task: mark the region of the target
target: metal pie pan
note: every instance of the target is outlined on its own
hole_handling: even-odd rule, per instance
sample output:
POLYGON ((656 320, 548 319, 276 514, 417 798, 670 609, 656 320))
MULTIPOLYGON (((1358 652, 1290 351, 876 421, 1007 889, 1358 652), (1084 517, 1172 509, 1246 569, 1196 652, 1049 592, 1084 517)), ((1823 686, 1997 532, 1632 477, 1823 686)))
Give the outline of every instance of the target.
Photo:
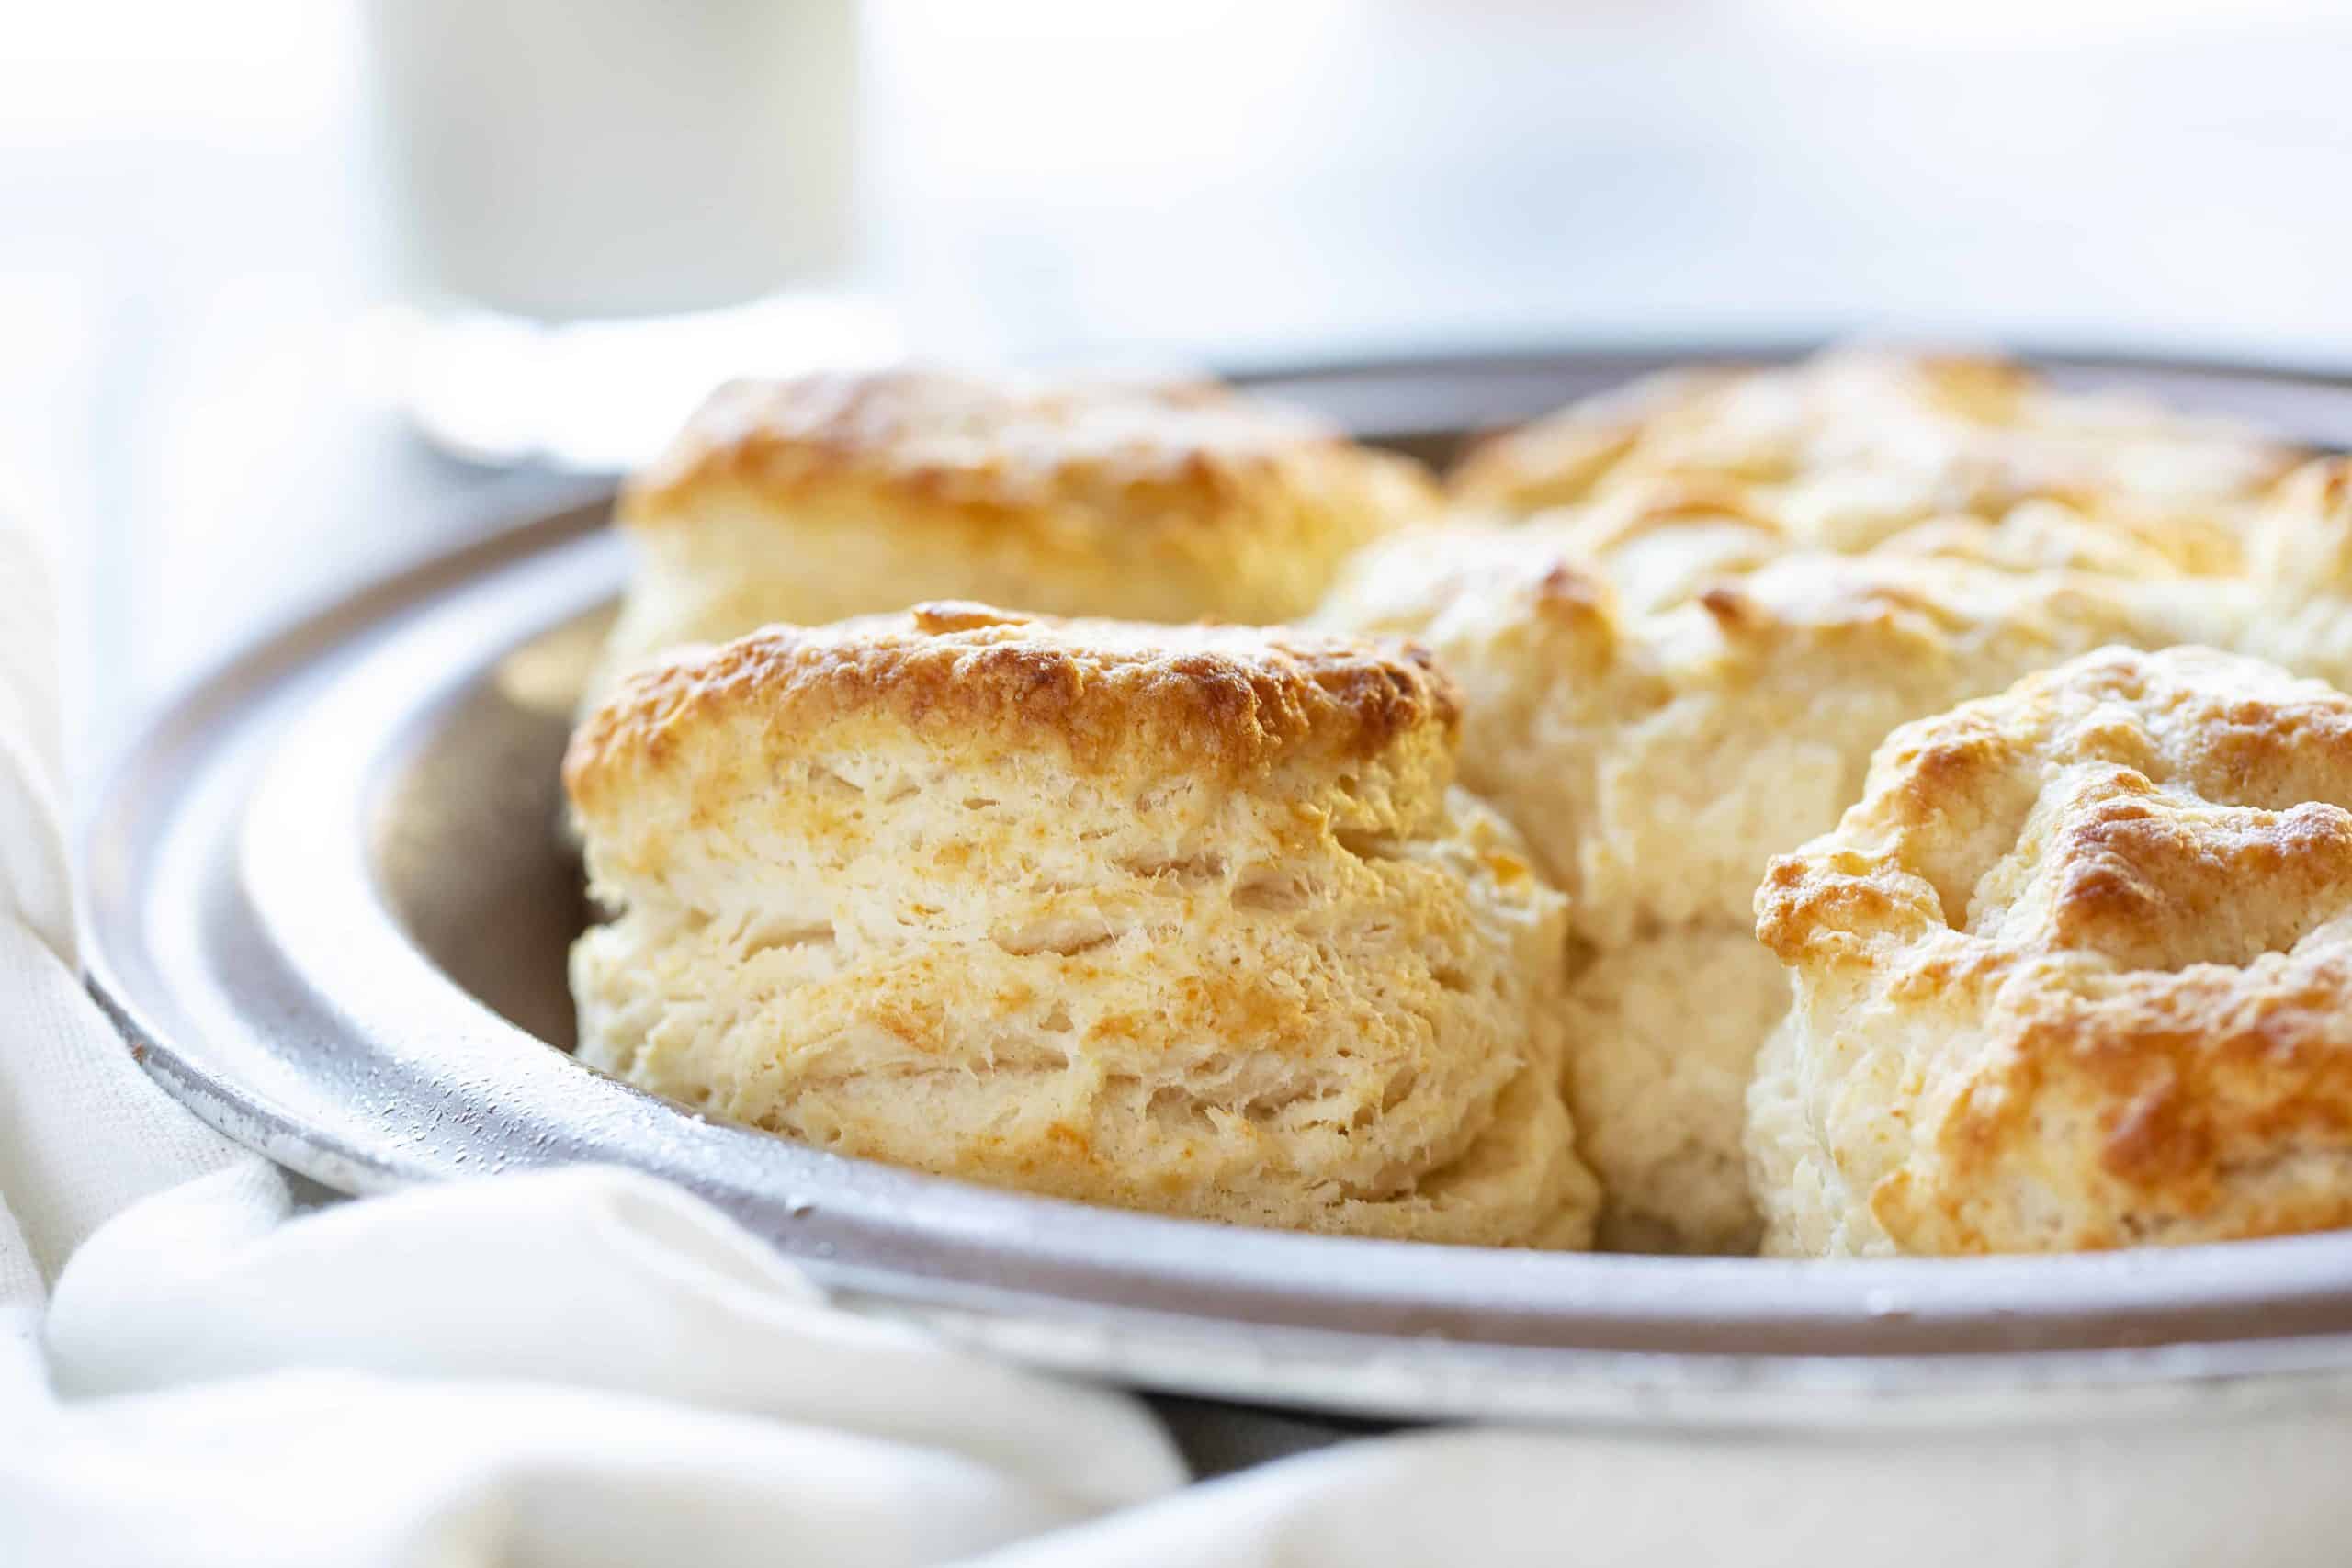
MULTIPOLYGON (((135 743, 99 795, 84 840, 91 984, 160 1083, 227 1134, 344 1192, 578 1160, 620 1163, 666 1177, 714 1201, 856 1307, 910 1314, 1028 1361, 1165 1391, 1361 1415, 1815 1428, 2137 1411, 2186 1397, 2265 1404, 2317 1395, 2352 1372, 2352 1234, 2078 1257, 1834 1263, 1539 1254, 1246 1231, 993 1191, 833 1156, 697 1117, 575 1063, 562 953, 585 918, 577 865, 558 828, 556 767, 581 667, 623 574, 597 499, 554 510, 387 581, 263 642, 186 694, 135 743)), ((1672 356, 1574 354, 1339 367, 1254 378, 1401 445, 1442 446, 1455 432, 1531 413, 1672 356)), ((2311 376, 2101 360, 2056 367, 2151 385, 2175 402, 2248 412, 2326 445, 2352 445, 2352 384, 2311 376)))

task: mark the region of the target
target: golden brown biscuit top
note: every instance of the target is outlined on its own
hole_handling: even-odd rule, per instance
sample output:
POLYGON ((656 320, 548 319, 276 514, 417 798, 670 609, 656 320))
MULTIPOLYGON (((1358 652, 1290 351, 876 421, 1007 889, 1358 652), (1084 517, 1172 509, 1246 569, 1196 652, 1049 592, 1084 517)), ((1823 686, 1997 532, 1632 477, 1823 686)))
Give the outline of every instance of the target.
POLYGON ((2332 886, 2338 839, 2352 852, 2352 697, 2257 660, 2199 648, 2149 653, 2110 648, 1894 732, 1875 760, 1867 793, 1833 834, 1775 862, 1758 897, 1759 935, 1790 963, 1860 955, 1879 939, 1951 933, 2007 953, 2068 951, 2109 961, 2118 973, 2245 962, 2276 944, 2237 948, 2296 921, 2352 912, 2352 880, 2339 909, 2306 873, 2332 886))
MULTIPOLYGON (((1631 479, 1695 473, 1801 493, 1799 500, 1836 509, 1849 488, 1862 487, 1857 503, 1914 513, 1996 513, 2026 500, 2053 500, 2091 512, 2116 512, 2160 538, 2167 532, 2162 514, 2256 499, 2300 457, 2292 447, 2228 421, 2177 413, 2129 396, 2062 390, 2016 363, 1981 356, 1846 350, 1785 367, 1674 372, 1568 408, 1478 446, 1450 479, 1452 492, 1464 503, 1523 513, 1576 502, 1631 479)), ((2219 543, 2200 536, 2166 541, 2194 566, 2219 543)))
POLYGON ((738 486, 776 504, 842 493, 979 518, 1008 519, 1037 514, 1097 525, 1195 525, 1293 506, 1361 506, 1406 515, 1435 505, 1436 485, 1416 462, 1361 446, 1324 420, 1211 383, 1058 382, 984 379, 933 370, 902 369, 727 384, 705 403, 664 456, 629 484, 620 507, 624 520, 643 526, 676 518, 707 486, 738 486))
MULTIPOLYGON (((1655 421, 1692 415, 1750 373, 1728 367, 1670 369, 1640 378, 1477 442, 1446 477, 1447 491, 1457 502, 1472 509, 1527 513, 1590 499, 1628 461, 1655 421)), ((1727 464, 1706 470, 1727 479, 1743 477, 1727 464)))
POLYGON ((1894 733, 1879 754, 1866 795, 1834 832, 1773 863, 1757 898, 1759 937, 1809 984, 1849 998, 1844 1017, 1925 1045, 1913 1106, 1899 1118, 1927 1151, 1871 1193, 1871 1211, 1901 1247, 1920 1251, 2113 1246, 2192 1233, 2231 1194, 2230 1235, 2268 1234, 2338 1223, 2346 1201, 2331 1185, 2301 1179, 2298 1151, 2340 1146, 2352 1133, 2352 697, 2255 660, 2195 648, 2155 653, 2107 649, 1894 733), (2063 1213, 2015 1201, 2019 1191, 2072 1192, 2063 1213))
POLYGON ((2202 634, 2222 616, 2179 613, 2196 601, 2170 592, 2164 564, 2123 559, 2080 528, 2024 514, 1996 525, 1954 518, 1909 530, 1872 554, 1843 555, 1808 547, 1707 484, 1671 480, 1634 486, 1593 504, 1528 524, 1417 530, 1360 555, 1317 621, 1431 640, 1519 638, 1521 629, 1573 636, 1574 645, 1602 664, 1643 649, 1642 662, 1686 667, 1690 681, 1702 686, 1736 678, 1744 660, 1800 649, 1850 644, 1859 656, 1837 683, 1847 688, 1884 684, 1903 673, 1887 660, 1917 659, 1939 666, 1961 646, 1992 636, 2084 647, 2074 628, 2098 628, 2097 637, 2149 637, 2158 626, 2202 634), (2086 555, 2112 570, 2078 570, 2086 555))
POLYGON ((732 769, 876 738, 906 739, 982 763, 1043 747, 1079 773, 1238 778, 1292 760, 1364 761, 1415 744, 1450 755, 1460 720, 1456 694, 1423 650, 1280 630, 1035 618, 970 604, 941 603, 818 628, 771 627, 719 648, 691 649, 631 678, 581 726, 567 754, 564 777, 575 801, 591 815, 606 791, 702 752, 732 769))

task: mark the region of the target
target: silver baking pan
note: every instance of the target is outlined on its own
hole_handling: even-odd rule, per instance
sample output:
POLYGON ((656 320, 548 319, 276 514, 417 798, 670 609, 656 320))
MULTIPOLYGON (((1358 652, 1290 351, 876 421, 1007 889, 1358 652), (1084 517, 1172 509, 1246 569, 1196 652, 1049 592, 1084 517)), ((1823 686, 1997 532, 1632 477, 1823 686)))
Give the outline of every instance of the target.
MULTIPOLYGON (((577 863, 558 826, 557 764, 578 679, 625 569, 596 498, 420 566, 264 641, 187 694, 143 733, 100 791, 84 839, 91 984, 156 1079, 219 1129, 331 1188, 350 1192, 571 1161, 610 1161, 667 1177, 715 1201, 857 1308, 909 1314, 1027 1361, 1163 1391, 1372 1416, 1464 1416, 1701 1427, 1949 1423, 2089 1408, 2125 1414, 2187 1398, 2255 1404, 2314 1396, 2352 1377, 2352 1234, 2071 1258, 1820 1264, 1524 1253, 1242 1231, 986 1190, 832 1156, 692 1115, 575 1063, 563 953, 586 917, 577 863)), ((1439 455, 1464 431, 1522 417, 1663 362, 1657 355, 1565 355, 1430 360, 1256 375, 1274 392, 1329 410, 1366 434, 1439 455)), ((2137 384, 2182 405, 2245 413, 2324 445, 2352 446, 2352 382, 2321 376, 2075 357, 2047 361, 2064 377, 2137 384)))

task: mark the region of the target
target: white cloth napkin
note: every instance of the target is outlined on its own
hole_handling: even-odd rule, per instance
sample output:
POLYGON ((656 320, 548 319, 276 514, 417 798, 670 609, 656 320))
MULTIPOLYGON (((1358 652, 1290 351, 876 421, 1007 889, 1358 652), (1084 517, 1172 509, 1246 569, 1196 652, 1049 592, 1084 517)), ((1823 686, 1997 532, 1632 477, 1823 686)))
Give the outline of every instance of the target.
POLYGON ((839 1312, 767 1249, 698 1201, 637 1174, 597 1168, 498 1178, 299 1213, 281 1174, 200 1125, 144 1077, 80 988, 52 772, 57 731, 47 581, 29 541, 0 517, 0 1565, 265 1565, 747 1564, 1243 1565, 1566 1562, 1906 1564, 2341 1563, 2352 1534, 2352 1423, 2336 1408, 2161 1426, 2102 1424, 1929 1438, 1692 1439, 1464 1430, 1362 1441, 1195 1486, 1148 1410, 1127 1395, 1021 1371, 895 1325, 839 1312))

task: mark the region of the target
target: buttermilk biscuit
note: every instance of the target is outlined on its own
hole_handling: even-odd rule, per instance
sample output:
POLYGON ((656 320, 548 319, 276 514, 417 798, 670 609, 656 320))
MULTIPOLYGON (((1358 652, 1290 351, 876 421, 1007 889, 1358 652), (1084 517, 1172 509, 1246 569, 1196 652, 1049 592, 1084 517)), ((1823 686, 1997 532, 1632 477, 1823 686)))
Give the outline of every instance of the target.
POLYGON ((1861 550, 1917 522, 1950 514, 1996 518, 2030 501, 2064 506, 2107 531, 2199 575, 2231 575, 2243 568, 2248 510, 2300 456, 2289 446, 2225 421, 2188 416, 2123 394, 2064 392, 2017 364, 1988 357, 1840 350, 1787 368, 1676 371, 1573 406, 1477 447, 1452 477, 1453 496, 1467 507, 1519 515, 1588 501, 1632 481, 1702 476, 1745 488, 1820 548, 1861 550))
POLYGON ((1759 1060, 1748 1142, 1771 1253, 1804 1256, 2047 1251, 2213 1241, 2352 1224, 2352 697, 2245 657, 2183 648, 2158 654, 2108 649, 1893 734, 1872 765, 1867 792, 1833 831, 1774 863, 1756 898, 1759 935, 1795 976, 1795 1005, 1759 1060))
POLYGON ((1031 383, 907 370, 729 385, 709 400, 666 454, 625 489, 616 512, 639 560, 598 691, 617 673, 673 645, 727 639, 771 623, 820 624, 937 597, 984 600, 1037 612, 1173 622, 1206 619, 1257 623, 1291 619, 1312 607, 1350 550, 1433 506, 1436 487, 1416 463, 1360 446, 1321 421, 1211 384, 1031 383))
POLYGON ((2238 634, 2245 607, 2188 578, 2011 569, 2006 558, 1957 546, 1844 556, 1777 545, 1767 523, 1670 511, 1614 530, 1604 543, 1548 526, 1419 530, 1361 555, 1312 622, 1328 632, 1408 637, 1430 647, 1463 693, 1463 783, 1504 807, 1572 898, 1578 933, 1600 942, 1712 914, 1746 925, 1755 880, 1770 854, 1829 826, 1859 793, 1871 751, 1895 725, 2003 688, 2020 675, 2109 642, 2164 643, 2238 634))
MULTIPOLYGON (((1410 636, 1430 647, 1463 694, 1462 780, 1510 817, 1572 900, 1567 1081, 1583 1151, 1607 1192, 1602 1237, 1611 1245, 1726 1252, 1752 1248, 1759 1233, 1741 1153, 1745 1090, 1756 1049, 1786 1005, 1786 980, 1752 936, 1752 891, 1770 856, 1830 828, 1860 792, 1871 753, 1894 728, 2111 641, 2158 646, 2234 629, 2237 612, 2158 563, 2147 577, 2012 569, 2001 525, 1975 523, 1909 549, 1849 557, 1793 547, 1770 519, 1722 505, 1687 506, 1688 494, 1645 508, 1600 502, 1574 521, 1408 535, 1361 557, 1318 618, 1326 628, 1410 636)), ((2047 526, 2062 557, 2072 524, 2047 526)))
POLYGON ((584 1060, 660 1093, 824 1147, 998 1186, 1236 1223, 1457 1243, 1583 1247, 1598 1203, 1559 1090, 1558 966, 1565 908, 1501 820, 1453 786, 1458 703, 1424 655, 1302 634, 1030 618, 967 604, 811 629, 775 627, 636 674, 576 733, 564 768, 595 891, 619 916, 580 939, 571 964, 584 1060))

